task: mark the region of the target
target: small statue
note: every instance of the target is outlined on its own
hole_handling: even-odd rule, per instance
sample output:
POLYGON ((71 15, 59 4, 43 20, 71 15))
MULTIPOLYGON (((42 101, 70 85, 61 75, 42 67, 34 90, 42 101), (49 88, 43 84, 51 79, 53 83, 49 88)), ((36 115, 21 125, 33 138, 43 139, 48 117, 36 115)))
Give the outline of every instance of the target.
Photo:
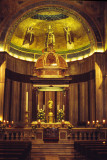
POLYGON ((50 100, 48 102, 48 107, 50 111, 49 110, 48 117, 48 121, 49 123, 53 123, 54 122, 54 118, 53 113, 51 110, 53 106, 53 102, 50 97, 50 100))
POLYGON ((50 97, 50 100, 48 102, 48 107, 51 111, 53 104, 53 102, 50 97))

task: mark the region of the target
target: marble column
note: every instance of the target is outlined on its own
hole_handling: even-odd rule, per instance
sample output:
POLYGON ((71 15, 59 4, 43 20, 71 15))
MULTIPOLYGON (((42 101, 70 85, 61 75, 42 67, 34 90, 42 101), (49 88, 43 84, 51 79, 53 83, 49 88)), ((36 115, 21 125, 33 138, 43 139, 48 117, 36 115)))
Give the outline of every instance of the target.
POLYGON ((104 65, 104 61, 103 56, 100 52, 99 54, 96 54, 95 70, 95 76, 96 90, 96 120, 102 121, 103 117, 103 94, 104 96, 103 91, 103 75, 104 67, 103 69, 104 65))
POLYGON ((78 84, 76 83, 74 84, 70 84, 69 89, 69 120, 72 124, 76 125, 74 124, 77 124, 78 118, 78 84))
POLYGON ((5 74, 6 62, 5 61, 1 63, 0 68, 0 121, 3 121, 3 111, 4 99, 4 95, 5 81, 5 74))

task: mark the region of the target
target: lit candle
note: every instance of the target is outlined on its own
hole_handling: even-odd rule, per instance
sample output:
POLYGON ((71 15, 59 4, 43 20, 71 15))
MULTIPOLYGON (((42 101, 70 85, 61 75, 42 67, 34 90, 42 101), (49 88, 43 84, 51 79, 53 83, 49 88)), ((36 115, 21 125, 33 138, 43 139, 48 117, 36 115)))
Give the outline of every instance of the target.
POLYGON ((62 124, 65 124, 65 122, 62 118, 62 124))
POLYGON ((97 121, 96 119, 96 123, 99 123, 98 119, 97 121))
POLYGON ((14 122, 15 121, 12 121, 12 125, 14 122))
POLYGON ((26 92, 26 110, 28 113, 28 92, 26 92))
POLYGON ((4 124, 7 122, 4 120, 3 123, 4 124))
POLYGON ((38 124, 41 124, 41 120, 39 118, 38 120, 38 124))
POLYGON ((57 105, 57 110, 59 110, 59 105, 57 105))
POLYGON ((45 105, 43 105, 43 110, 45 110, 45 105))
POLYGON ((39 103, 38 105, 38 112, 39 110, 39 103))
POLYGON ((104 141, 101 143, 105 144, 107 142, 104 141))
POLYGON ((65 109, 65 105, 63 105, 63 112, 65 109))
POLYGON ((87 123, 89 126, 90 122, 90 121, 88 121, 87 123))
POLYGON ((105 124, 105 119, 103 119, 103 124, 105 124))
POLYGON ((9 124, 9 121, 7 121, 7 124, 9 124))
POLYGON ((93 124, 95 124, 95 121, 93 121, 93 124))

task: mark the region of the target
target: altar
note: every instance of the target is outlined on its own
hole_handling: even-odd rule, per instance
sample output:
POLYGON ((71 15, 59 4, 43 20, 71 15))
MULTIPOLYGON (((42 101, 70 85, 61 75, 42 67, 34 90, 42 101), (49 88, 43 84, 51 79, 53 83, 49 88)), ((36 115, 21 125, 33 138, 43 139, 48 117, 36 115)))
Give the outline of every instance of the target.
POLYGON ((63 105, 63 109, 58 107, 56 111, 57 111, 56 116, 56 120, 55 117, 55 107, 53 107, 53 102, 51 98, 50 98, 47 104, 47 107, 40 108, 38 107, 37 119, 36 121, 32 121, 31 125, 33 130, 34 130, 34 134, 36 135, 36 140, 38 140, 42 142, 44 141, 44 142, 48 141, 48 142, 52 141, 50 142, 58 142, 64 139, 67 140, 67 138, 68 126, 72 124, 68 121, 63 120, 65 119, 65 108, 63 105))
POLYGON ((48 123, 42 122, 38 120, 39 121, 33 121, 31 124, 31 126, 36 126, 38 128, 68 128, 66 127, 71 124, 70 123, 69 121, 64 121, 53 123, 48 123))
POLYGON ((65 121, 53 123, 48 123, 37 121, 33 121, 31 124, 34 129, 36 133, 36 140, 40 142, 38 143, 43 143, 43 141, 45 142, 49 141, 47 142, 58 142, 58 141, 60 142, 64 140, 65 142, 67 139, 68 124, 69 126, 70 124, 70 122, 69 121, 65 121))

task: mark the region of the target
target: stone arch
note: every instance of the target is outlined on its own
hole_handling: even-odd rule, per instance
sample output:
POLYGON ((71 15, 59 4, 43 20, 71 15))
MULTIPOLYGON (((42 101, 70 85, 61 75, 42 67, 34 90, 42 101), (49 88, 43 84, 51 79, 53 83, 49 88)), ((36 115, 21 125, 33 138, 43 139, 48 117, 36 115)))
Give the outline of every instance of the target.
POLYGON ((19 18, 21 20, 23 16, 23 15, 27 15, 26 16, 31 13, 33 12, 30 12, 38 9, 43 8, 48 6, 49 7, 53 7, 62 8, 62 10, 64 9, 69 11, 69 12, 73 11, 76 16, 79 16, 80 20, 80 22, 83 18, 85 20, 81 23, 87 23, 87 29, 86 27, 87 33, 91 32, 94 36, 95 43, 96 49, 100 47, 101 48, 103 47, 103 43, 101 35, 99 30, 98 29, 98 28, 91 18, 85 13, 84 12, 73 5, 69 3, 65 3, 65 2, 61 0, 59 1, 53 1, 55 0, 50 1, 46 0, 47 1, 38 1, 29 5, 27 5, 23 8, 21 8, 15 15, 14 14, 10 20, 9 18, 8 24, 5 26, 3 31, 1 35, 1 41, 4 41, 5 39, 5 42, 9 48, 8 41, 9 43, 10 39, 12 34, 13 34, 14 30, 18 23, 19 18), (90 28, 90 31, 87 30, 90 28))

